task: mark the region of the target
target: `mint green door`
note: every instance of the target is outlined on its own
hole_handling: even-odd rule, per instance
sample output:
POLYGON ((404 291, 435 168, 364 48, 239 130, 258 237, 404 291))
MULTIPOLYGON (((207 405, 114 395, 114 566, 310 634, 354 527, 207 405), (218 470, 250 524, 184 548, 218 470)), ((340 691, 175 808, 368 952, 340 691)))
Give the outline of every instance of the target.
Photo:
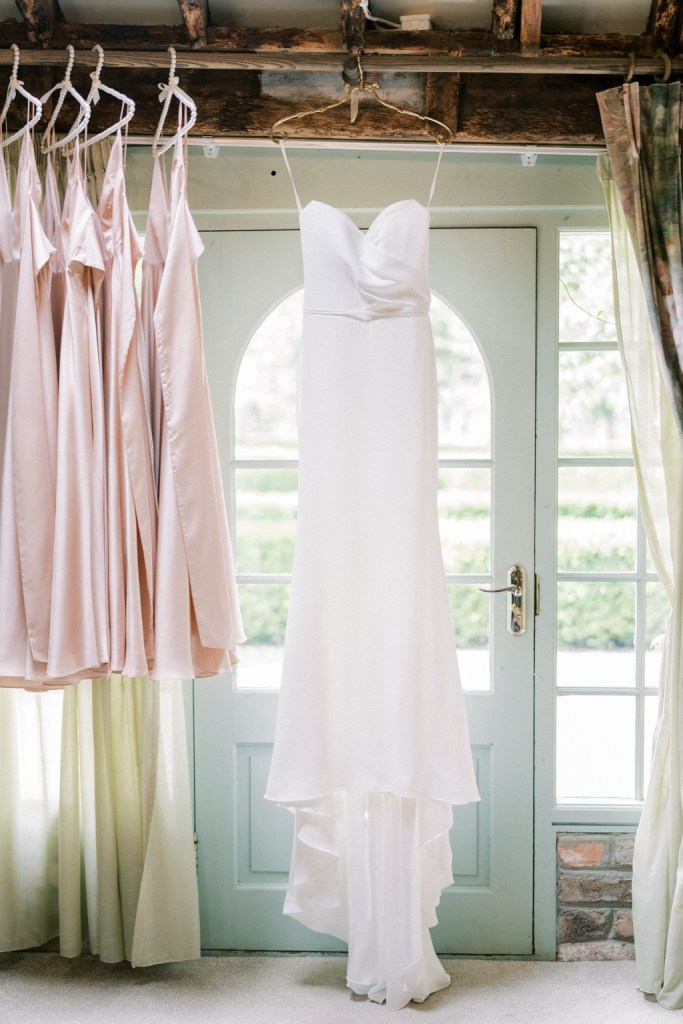
MULTIPOLYGON (((522 954, 532 952, 533 648, 533 529, 535 390, 535 233, 533 229, 433 229, 430 260, 440 413, 440 520, 446 572, 482 802, 456 810, 452 836, 455 882, 442 896, 434 944, 439 952, 469 954, 522 954), (510 593, 486 594, 479 589, 507 587, 509 570, 517 564, 526 571, 526 622, 512 618, 510 593)), ((278 669, 289 587, 296 508, 296 346, 302 277, 298 233, 293 231, 204 232, 206 251, 200 264, 206 352, 220 454, 233 535, 248 643, 234 677, 194 682, 195 801, 203 945, 204 949, 325 950, 341 948, 336 941, 312 932, 282 915, 292 833, 290 814, 263 801, 277 708, 278 669)))

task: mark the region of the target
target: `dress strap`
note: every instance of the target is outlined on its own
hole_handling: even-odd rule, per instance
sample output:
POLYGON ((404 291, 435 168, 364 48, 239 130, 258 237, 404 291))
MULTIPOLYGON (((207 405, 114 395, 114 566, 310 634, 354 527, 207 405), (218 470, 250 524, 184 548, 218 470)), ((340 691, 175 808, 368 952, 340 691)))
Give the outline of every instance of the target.
POLYGON ((302 212, 302 205, 296 187, 284 144, 284 140, 280 139, 279 142, 284 160, 291 182, 299 212, 302 212))
POLYGON ((439 146, 439 153, 428 199, 427 208, 431 207, 431 202, 435 191, 438 175, 443 154, 445 149, 445 145, 440 143, 439 146))

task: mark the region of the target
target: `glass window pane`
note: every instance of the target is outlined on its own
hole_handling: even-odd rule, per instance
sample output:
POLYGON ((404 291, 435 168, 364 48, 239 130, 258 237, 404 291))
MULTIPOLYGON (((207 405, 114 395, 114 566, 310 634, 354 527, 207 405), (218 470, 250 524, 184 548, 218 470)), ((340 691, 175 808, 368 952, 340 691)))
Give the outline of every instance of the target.
POLYGON ((559 355, 559 452, 561 456, 631 455, 629 412, 623 367, 619 353, 615 351, 587 351, 573 352, 564 350, 559 355))
POLYGON ((490 597, 480 592, 475 585, 463 584, 450 584, 448 588, 451 614, 458 653, 458 661, 463 689, 470 691, 487 691, 491 689, 489 643, 489 629, 490 597))
POLYGON ((290 574, 292 569, 297 517, 298 471, 294 469, 239 469, 235 471, 236 491, 236 560, 238 572, 242 574, 290 574))
POLYGON ((287 584, 241 584, 239 588, 239 596, 245 632, 249 640, 238 649, 239 661, 234 670, 237 688, 250 690, 279 689, 281 680, 283 647, 291 586, 287 584))
POLYGON ((432 296, 430 315, 435 347, 438 391, 439 441, 439 457, 444 458, 488 458, 491 454, 491 400, 488 372, 478 345, 473 335, 454 311, 436 296, 432 296))
POLYGON ((658 582, 648 582, 646 586, 645 637, 645 686, 658 689, 661 661, 662 647, 666 625, 670 611, 670 605, 662 584, 658 582))
POLYGON ((658 696, 646 696, 644 700, 644 795, 646 795, 651 773, 651 764, 653 749, 654 734, 658 718, 659 700, 658 696))
POLYGON ((635 635, 635 583, 562 581, 558 583, 557 602, 557 682, 560 687, 614 687, 634 686, 636 678, 635 635))
POLYGON ((562 232, 560 236, 559 255, 559 312, 560 342, 617 341, 613 301, 611 256, 611 246, 609 232, 562 232))
POLYGON ((280 303, 272 313, 264 319, 253 335, 242 359, 235 399, 235 455, 237 459, 277 458, 296 459, 298 455, 297 411, 298 362, 303 306, 303 290, 299 290, 280 303))
POLYGON ((561 803, 594 802, 622 802, 635 800, 635 741, 636 697, 591 695, 579 696, 558 696, 557 705, 557 767, 556 771, 557 801, 561 803))
POLYGON ((634 571, 636 567, 637 537, 637 489, 634 467, 560 467, 558 474, 558 568, 562 571, 634 571))
POLYGON ((491 470, 482 468, 472 469, 440 469, 438 480, 438 501, 441 542, 446 573, 489 573, 491 533, 491 470))

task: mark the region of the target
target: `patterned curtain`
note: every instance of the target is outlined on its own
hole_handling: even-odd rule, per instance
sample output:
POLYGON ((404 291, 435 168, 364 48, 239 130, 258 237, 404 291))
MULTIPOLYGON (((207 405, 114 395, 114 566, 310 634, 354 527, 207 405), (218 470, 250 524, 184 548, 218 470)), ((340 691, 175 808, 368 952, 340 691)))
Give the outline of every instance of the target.
POLYGON ((660 366, 680 430, 683 435, 683 261, 681 207, 683 185, 681 167, 681 85, 677 82, 641 88, 638 83, 627 84, 597 95, 610 164, 638 263, 660 366))
POLYGON ((633 878, 633 908, 637 969, 640 988, 668 1008, 683 1008, 683 376, 680 357, 683 352, 683 272, 681 238, 681 118, 680 83, 641 87, 637 84, 621 86, 598 95, 608 154, 598 160, 598 173, 604 188, 612 235, 614 287, 620 349, 625 368, 631 416, 632 439, 642 513, 652 558, 672 606, 663 645, 658 714, 649 784, 635 843, 633 878))

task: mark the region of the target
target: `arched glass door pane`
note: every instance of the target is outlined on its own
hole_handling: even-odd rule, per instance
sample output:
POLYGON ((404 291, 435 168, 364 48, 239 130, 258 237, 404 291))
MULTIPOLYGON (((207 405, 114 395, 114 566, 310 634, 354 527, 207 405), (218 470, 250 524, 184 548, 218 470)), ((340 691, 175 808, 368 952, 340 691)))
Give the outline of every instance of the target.
POLYGON ((439 481, 438 500, 441 541, 463 686, 469 690, 490 690, 489 646, 490 598, 477 588, 488 582, 491 566, 492 425, 489 374, 476 339, 458 314, 438 297, 433 295, 430 313, 436 354, 439 430, 439 481))
POLYGON ((235 458, 241 460, 264 459, 296 459, 298 455, 297 414, 297 372, 303 308, 303 290, 300 289, 285 298, 260 324, 250 339, 241 361, 235 396, 235 458))
MULTIPOLYGON (((236 676, 238 689, 267 690, 279 688, 295 539, 298 477, 297 391, 303 293, 299 290, 282 301, 256 329, 244 353, 236 385, 235 410, 234 490, 236 503, 236 559, 242 609, 248 641, 242 649, 236 676)), ((439 423, 439 521, 451 608, 465 689, 482 690, 490 689, 488 649, 490 600, 476 588, 490 579, 492 461, 491 456, 491 395, 488 373, 477 342, 462 320, 448 305, 434 295, 431 310, 437 370, 439 423)))

